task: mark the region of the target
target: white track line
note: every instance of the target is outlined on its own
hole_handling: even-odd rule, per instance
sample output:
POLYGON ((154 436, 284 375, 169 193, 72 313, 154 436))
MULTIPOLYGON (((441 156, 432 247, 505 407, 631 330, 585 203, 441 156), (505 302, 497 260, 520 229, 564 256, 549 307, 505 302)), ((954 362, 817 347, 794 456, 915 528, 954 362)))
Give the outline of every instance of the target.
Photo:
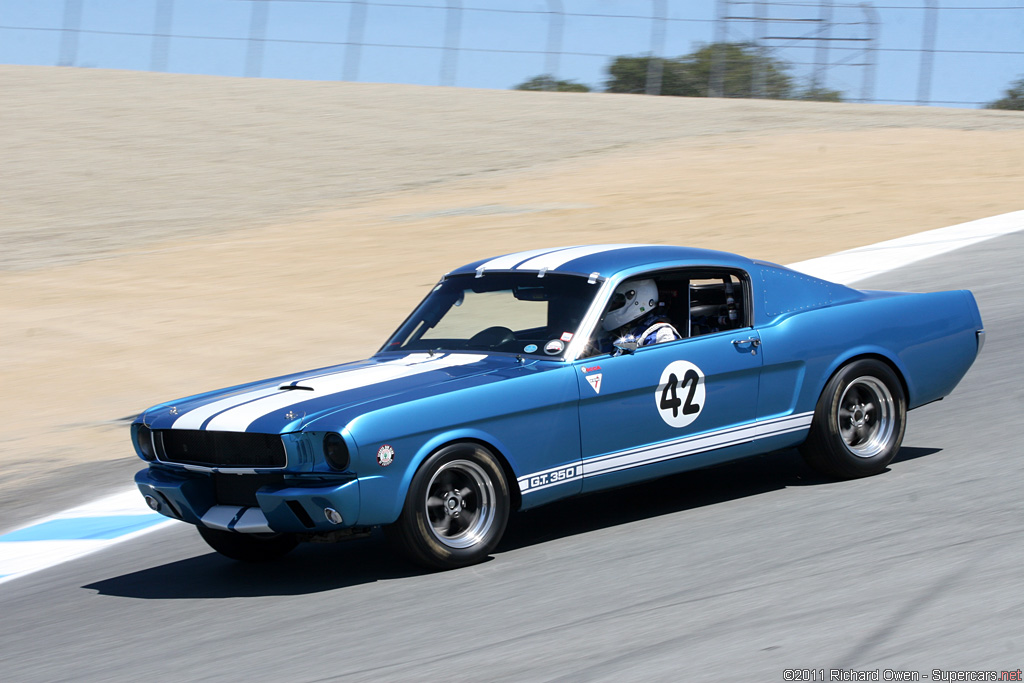
POLYGON ((118 543, 129 540, 174 523, 174 521, 152 511, 145 504, 137 489, 130 489, 50 516, 0 536, 0 584, 107 548, 118 543))
POLYGON ((908 265, 915 262, 952 251, 986 240, 1006 235, 1024 229, 1024 211, 1017 211, 944 228, 927 231, 788 265, 788 267, 812 276, 843 284, 849 284, 908 265))
MULTIPOLYGON (((51 567, 171 525, 175 522, 146 508, 137 489, 133 489, 61 512, 0 536, 0 583, 51 567)), ((843 284, 850 284, 921 260, 1024 229, 1024 210, 944 228, 928 231, 793 264, 789 267, 807 274, 843 284)))

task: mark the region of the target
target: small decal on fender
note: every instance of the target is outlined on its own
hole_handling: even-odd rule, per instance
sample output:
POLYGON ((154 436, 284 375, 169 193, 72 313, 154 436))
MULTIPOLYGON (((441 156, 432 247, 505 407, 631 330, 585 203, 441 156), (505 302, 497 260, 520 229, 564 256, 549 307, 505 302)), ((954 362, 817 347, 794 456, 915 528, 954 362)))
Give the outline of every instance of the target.
POLYGON ((382 467, 388 467, 393 461, 395 453, 394 448, 387 444, 384 444, 379 448, 376 456, 378 464, 382 467))
POLYGON ((599 373, 594 375, 588 375, 586 378, 587 381, 597 394, 599 394, 602 380, 602 375, 603 374, 599 373))

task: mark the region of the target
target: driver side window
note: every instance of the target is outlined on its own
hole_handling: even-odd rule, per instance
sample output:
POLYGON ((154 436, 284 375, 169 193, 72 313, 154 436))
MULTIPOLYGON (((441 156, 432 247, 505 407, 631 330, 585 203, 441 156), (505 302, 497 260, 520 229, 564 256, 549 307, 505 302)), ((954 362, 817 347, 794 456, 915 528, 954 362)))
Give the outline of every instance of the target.
POLYGON ((614 340, 626 334, 631 334, 639 338, 642 346, 750 326, 747 302, 745 276, 740 272, 710 268, 694 268, 655 272, 632 278, 618 286, 605 306, 605 310, 583 357, 588 357, 612 352, 614 340), (635 316, 621 307, 631 302, 630 295, 643 290, 644 283, 653 283, 656 300, 654 306, 643 306, 652 298, 647 294, 636 298, 643 299, 635 309, 635 316))

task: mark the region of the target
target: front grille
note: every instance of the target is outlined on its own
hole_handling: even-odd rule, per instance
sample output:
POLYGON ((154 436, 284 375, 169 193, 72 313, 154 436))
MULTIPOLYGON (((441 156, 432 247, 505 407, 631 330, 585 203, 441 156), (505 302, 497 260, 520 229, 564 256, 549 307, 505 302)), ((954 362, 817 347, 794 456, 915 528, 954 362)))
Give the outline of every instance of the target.
POLYGON ((214 473, 212 477, 217 504, 254 507, 258 505, 256 491, 264 486, 283 486, 284 476, 280 474, 232 474, 214 473))
POLYGON ((286 452, 280 435, 192 430, 172 430, 155 431, 159 459, 166 462, 214 467, 261 468, 283 468, 286 464, 286 452))

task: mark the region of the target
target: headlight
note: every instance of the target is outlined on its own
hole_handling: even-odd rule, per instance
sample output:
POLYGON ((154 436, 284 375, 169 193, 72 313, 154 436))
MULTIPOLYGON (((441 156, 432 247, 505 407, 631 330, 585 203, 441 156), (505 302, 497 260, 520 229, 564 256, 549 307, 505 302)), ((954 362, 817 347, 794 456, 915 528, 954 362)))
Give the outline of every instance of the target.
POLYGON ((349 466, 350 462, 350 458, 348 450, 344 440, 340 434, 331 432, 326 434, 323 441, 323 450, 324 456, 327 462, 333 469, 340 470, 346 470, 349 466))
POLYGON ((136 437, 139 450, 143 458, 148 461, 154 460, 154 453, 152 435, 152 431, 147 425, 139 425, 136 432, 136 437))

